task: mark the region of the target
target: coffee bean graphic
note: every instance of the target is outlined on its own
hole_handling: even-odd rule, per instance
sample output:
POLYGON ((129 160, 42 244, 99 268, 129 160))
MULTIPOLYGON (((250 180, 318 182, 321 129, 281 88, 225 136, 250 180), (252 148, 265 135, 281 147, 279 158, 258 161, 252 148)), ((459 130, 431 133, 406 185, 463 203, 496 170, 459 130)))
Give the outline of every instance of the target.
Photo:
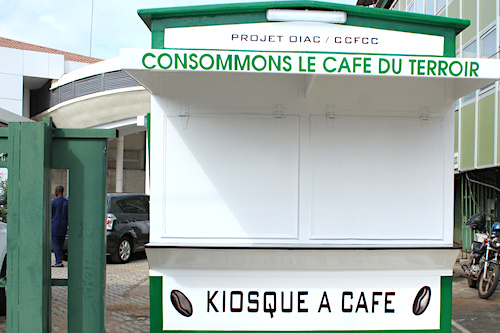
POLYGON ((188 298, 180 291, 178 290, 172 290, 170 296, 172 304, 177 311, 182 315, 188 317, 192 316, 193 310, 192 305, 188 298))
POLYGON ((431 288, 427 286, 425 286, 420 289, 415 298, 413 305, 413 313, 416 315, 420 315, 425 312, 429 304, 431 296, 431 288))

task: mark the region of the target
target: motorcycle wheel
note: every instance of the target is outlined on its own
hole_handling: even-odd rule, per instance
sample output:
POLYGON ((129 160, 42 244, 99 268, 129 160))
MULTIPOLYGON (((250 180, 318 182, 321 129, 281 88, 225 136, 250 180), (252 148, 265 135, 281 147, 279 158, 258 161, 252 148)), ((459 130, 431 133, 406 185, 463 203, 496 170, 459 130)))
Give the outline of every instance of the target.
POLYGON ((489 298, 494 292, 497 286, 499 279, 499 269, 497 264, 489 263, 486 274, 486 278, 484 278, 484 273, 482 271, 479 279, 478 294, 480 298, 485 299, 489 298))
POLYGON ((477 286, 478 279, 474 279, 470 276, 467 277, 468 286, 471 288, 476 288, 477 286))

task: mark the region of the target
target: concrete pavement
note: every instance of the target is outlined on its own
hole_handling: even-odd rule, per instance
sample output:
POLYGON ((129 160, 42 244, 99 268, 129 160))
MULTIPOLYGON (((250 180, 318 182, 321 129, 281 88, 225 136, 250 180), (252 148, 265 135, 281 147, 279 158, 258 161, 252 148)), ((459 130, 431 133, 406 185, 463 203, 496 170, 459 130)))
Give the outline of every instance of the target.
POLYGON ((456 264, 454 268, 453 285, 452 333, 498 333, 500 329, 500 287, 498 287, 494 294, 487 300, 478 298, 477 289, 469 288, 467 284, 467 280, 461 268, 456 264))
MULTIPOLYGON (((139 254, 131 262, 122 265, 110 264, 106 264, 106 332, 114 333, 133 332, 149 332, 149 275, 147 259, 144 254, 139 254)), ((53 299, 52 303, 53 313, 52 320, 54 333, 63 333, 67 332, 67 287, 53 287, 53 299)), ((67 277, 67 267, 61 268, 52 268, 52 274, 53 278, 60 278, 67 277)))
MULTIPOLYGON (((106 264, 106 332, 113 333, 121 333, 132 332, 136 333, 149 332, 149 270, 147 260, 145 254, 138 254, 130 263, 122 265, 106 264)), ((52 287, 52 333, 64 333, 68 331, 67 324, 67 287, 52 287)), ((52 278, 67 278, 67 262, 63 262, 65 266, 64 268, 52 268, 52 278)), ((0 332, 6 332, 6 321, 5 317, 0 317, 0 332)))

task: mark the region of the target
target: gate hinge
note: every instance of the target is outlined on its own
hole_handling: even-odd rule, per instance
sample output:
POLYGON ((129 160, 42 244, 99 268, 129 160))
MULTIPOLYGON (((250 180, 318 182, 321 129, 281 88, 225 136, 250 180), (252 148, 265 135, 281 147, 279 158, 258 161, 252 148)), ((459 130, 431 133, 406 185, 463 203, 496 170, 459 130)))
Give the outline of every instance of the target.
POLYGON ((187 104, 182 104, 179 109, 179 113, 178 113, 180 125, 182 130, 186 130, 189 116, 189 105, 187 104))

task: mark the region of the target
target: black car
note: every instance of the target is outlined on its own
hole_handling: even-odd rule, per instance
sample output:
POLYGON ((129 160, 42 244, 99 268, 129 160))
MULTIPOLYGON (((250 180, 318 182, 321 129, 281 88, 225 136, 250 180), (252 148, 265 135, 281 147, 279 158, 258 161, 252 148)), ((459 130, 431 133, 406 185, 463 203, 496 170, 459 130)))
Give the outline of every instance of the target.
POLYGON ((109 255, 112 262, 117 263, 125 263, 129 261, 133 252, 144 251, 144 247, 149 241, 149 232, 150 228, 149 213, 149 196, 144 194, 130 194, 120 193, 118 194, 108 194, 106 205, 106 223, 107 243, 106 250, 109 255))
MULTIPOLYGON (((149 232, 150 228, 149 213, 149 195, 133 193, 115 193, 106 195, 106 214, 105 218, 106 228, 106 252, 113 263, 127 263, 135 252, 144 251, 145 244, 149 242, 149 232)), ((67 261, 68 237, 67 235, 64 247, 63 259, 67 261)))

